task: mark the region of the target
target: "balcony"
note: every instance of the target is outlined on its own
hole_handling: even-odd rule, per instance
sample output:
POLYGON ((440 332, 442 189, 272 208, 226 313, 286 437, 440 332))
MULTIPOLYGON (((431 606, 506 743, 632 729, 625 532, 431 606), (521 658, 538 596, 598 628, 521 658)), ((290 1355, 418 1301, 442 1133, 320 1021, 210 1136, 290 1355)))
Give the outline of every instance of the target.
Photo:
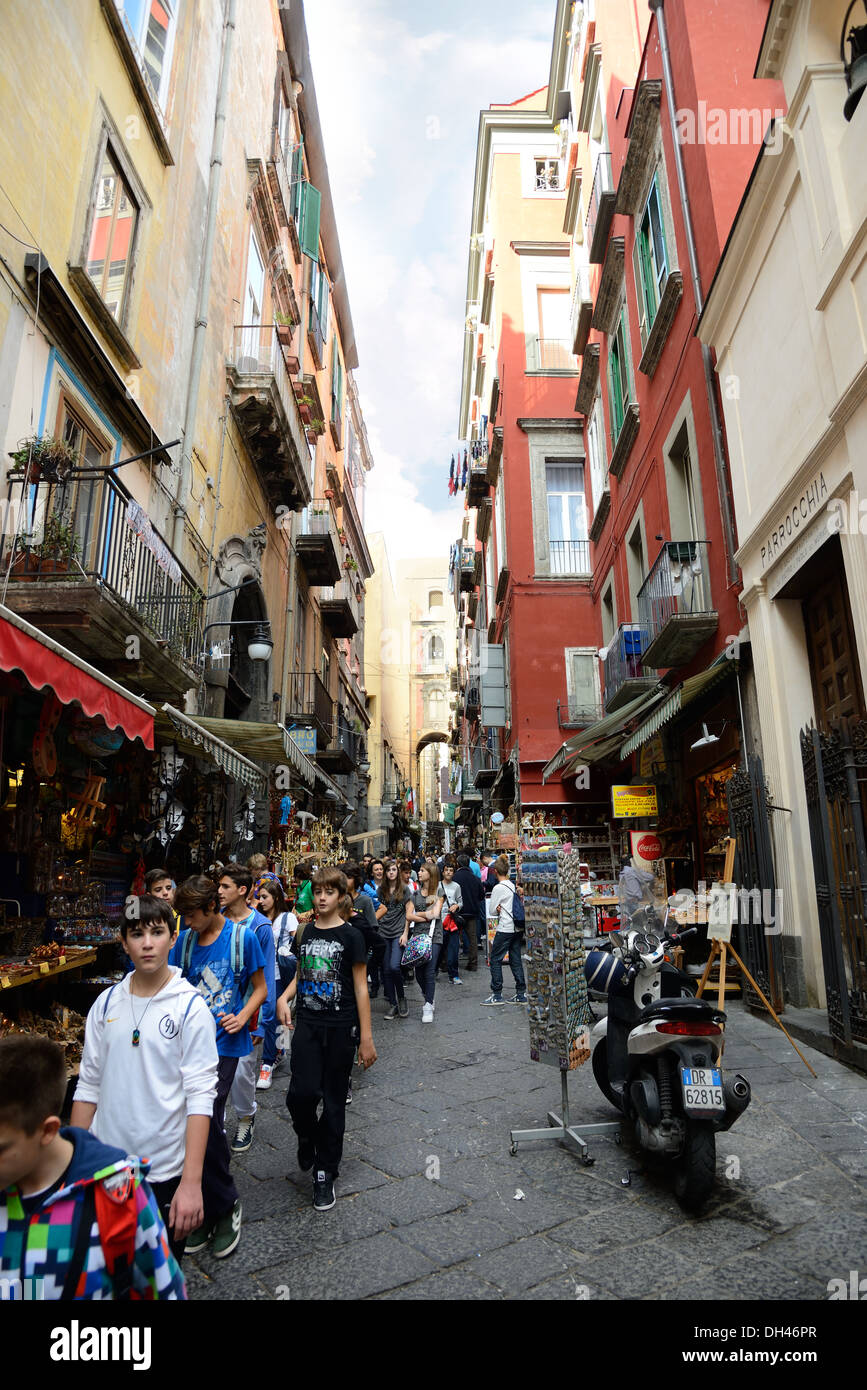
POLYGON ((487 788, 492 785, 501 767, 501 758, 498 751, 483 743, 470 750, 470 768, 473 778, 473 785, 475 789, 487 788))
POLYGON ((493 516, 493 503, 491 498, 486 497, 479 505, 477 513, 476 526, 476 538, 483 546, 487 541, 491 532, 493 516))
POLYGON ((330 741, 317 755, 317 762, 331 774, 343 775, 353 772, 360 760, 359 749, 361 745, 361 736, 353 731, 335 708, 335 715, 332 727, 333 733, 330 741))
POLYGON ((707 541, 690 540, 665 542, 638 594, 640 626, 647 632, 647 643, 642 656, 642 665, 659 669, 680 667, 688 663, 718 627, 718 613, 712 606, 708 562, 708 545, 707 541))
POLYGON ((549 574, 553 576, 563 575, 590 574, 589 541, 553 540, 549 542, 549 574))
POLYGON ((334 637, 353 637, 357 632, 360 625, 359 601, 356 595, 354 582, 346 575, 332 586, 321 590, 319 598, 320 612, 323 624, 334 637))
POLYGON ((329 501, 325 499, 314 499, 312 505, 304 511, 295 544, 298 561, 304 571, 310 586, 331 586, 339 580, 341 571, 340 562, 340 544, 329 501))
POLYGON ((527 373, 555 375, 576 373, 578 369, 570 341, 539 337, 527 339, 527 373))
POLYGON ((471 682, 467 687, 465 699, 465 714, 467 719, 471 722, 479 716, 481 708, 480 692, 480 688, 477 681, 475 683, 471 682))
POLYGON ((575 405, 575 411, 589 417, 592 411, 599 379, 601 346, 598 342, 586 347, 582 360, 582 365, 575 405))
POLYGON ((471 592, 475 586, 475 549, 473 544, 462 544, 461 549, 458 592, 471 592))
POLYGON ((298 511, 311 501, 310 456, 304 429, 276 325, 236 325, 227 371, 231 405, 248 450, 262 478, 271 503, 298 511))
POLYGON ((613 184, 611 158, 610 152, 604 151, 598 155, 585 226, 585 241, 589 247, 588 260, 594 264, 601 264, 604 258, 606 245, 617 199, 617 194, 613 184))
POLYGON ((332 737, 334 704, 327 688, 315 672, 292 673, 289 678, 289 688, 287 694, 287 723, 315 729, 319 746, 327 747, 332 737))
POLYGON ((605 707, 606 714, 616 711, 631 700, 650 691, 657 683, 658 673, 644 664, 641 656, 648 644, 648 633, 638 624, 620 624, 609 646, 608 653, 604 661, 605 707))
POLYGON ((572 343, 572 352, 577 356, 583 356, 588 340, 593 312, 593 302, 589 282, 589 273, 586 267, 578 266, 570 313, 570 324, 572 343))
POLYGON ((470 459, 469 464, 467 483, 467 506, 472 507, 480 507, 488 495, 488 449, 486 441, 478 441, 472 447, 473 455, 470 459))
POLYGON ((306 373, 300 380, 293 383, 293 387, 299 407, 299 412, 308 430, 318 437, 325 433, 325 414, 315 375, 306 373))
POLYGON ((114 475, 101 468, 76 469, 64 482, 42 481, 24 488, 23 476, 10 475, 6 502, 7 530, 0 537, 0 575, 9 577, 4 601, 13 609, 107 674, 121 675, 153 699, 176 699, 197 680, 197 664, 202 648, 203 595, 144 512, 114 475), (138 651, 130 660, 129 638, 138 640, 138 651))
POLYGON ((500 426, 492 429, 492 440, 488 457, 487 477, 489 484, 495 486, 499 478, 500 462, 502 457, 504 438, 504 428, 500 426))
POLYGON ((597 500, 593 522, 590 528, 589 535, 590 541, 597 545, 600 538, 611 509, 611 495, 607 472, 606 471, 605 483, 597 500))

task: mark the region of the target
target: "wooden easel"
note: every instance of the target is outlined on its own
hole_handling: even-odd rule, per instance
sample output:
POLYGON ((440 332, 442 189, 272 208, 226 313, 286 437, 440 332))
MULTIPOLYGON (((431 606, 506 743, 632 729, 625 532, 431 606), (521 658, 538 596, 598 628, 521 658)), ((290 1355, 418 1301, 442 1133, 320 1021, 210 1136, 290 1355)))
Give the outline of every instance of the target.
MULTIPOLYGON (((697 991, 697 997, 702 997, 704 989, 715 961, 719 956, 720 964, 719 972, 718 1009, 723 1012, 725 998, 725 986, 727 953, 734 959, 775 1022, 780 1028, 813 1077, 817 1075, 800 1050, 730 942, 712 939, 711 952, 697 991)), ((724 866, 723 883, 731 883, 736 849, 736 840, 730 837, 728 840, 724 866)))

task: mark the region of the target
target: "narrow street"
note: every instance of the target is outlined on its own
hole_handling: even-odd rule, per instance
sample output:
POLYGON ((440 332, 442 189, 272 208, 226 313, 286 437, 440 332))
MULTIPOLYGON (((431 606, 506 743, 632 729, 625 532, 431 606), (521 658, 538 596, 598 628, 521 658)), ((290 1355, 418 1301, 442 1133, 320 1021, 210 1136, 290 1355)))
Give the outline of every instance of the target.
MULTIPOLYGON (((595 1165, 587 1168, 557 1145, 525 1146, 509 1157, 509 1129, 542 1125, 560 1097, 556 1070, 529 1061, 526 1016, 522 1008, 482 1009, 489 976, 484 970, 458 987, 439 984, 436 1024, 421 1028, 419 990, 410 988, 410 1017, 404 1022, 384 1022, 382 999, 373 1004, 378 1062, 355 1086, 335 1209, 321 1215, 312 1210, 309 1178, 296 1169, 294 1138, 285 1108, 288 1068, 278 1070, 272 1090, 260 1093, 254 1147, 232 1164, 245 1209, 239 1249, 225 1262, 206 1254, 184 1262, 191 1299, 235 1298, 642 1299, 827 1300, 829 1283, 863 1267, 867 1240, 867 1079, 810 1049, 802 1049, 819 1077, 814 1081, 780 1031, 739 1004, 731 1005, 726 1065, 742 1071, 753 1085, 754 1101, 733 1132, 717 1137, 717 1190, 699 1221, 681 1211, 665 1178, 634 1172, 628 1190, 621 1182, 638 1157, 635 1147, 606 1138, 591 1142, 595 1165)), ((588 1064, 569 1079, 572 1122, 610 1120, 614 1114, 598 1092, 588 1064)))

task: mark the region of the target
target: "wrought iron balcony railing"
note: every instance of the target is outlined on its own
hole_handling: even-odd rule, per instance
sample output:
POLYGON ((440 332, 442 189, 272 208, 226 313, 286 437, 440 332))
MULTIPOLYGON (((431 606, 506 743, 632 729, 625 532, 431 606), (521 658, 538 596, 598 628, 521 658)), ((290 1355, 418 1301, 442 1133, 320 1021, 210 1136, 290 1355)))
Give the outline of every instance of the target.
POLYGON ((608 653, 604 661, 605 703, 606 713, 614 710, 631 698, 654 686, 657 680, 657 672, 643 663, 642 655, 648 644, 648 632, 639 624, 620 624, 608 648, 608 653))
POLYGON ((24 478, 9 477, 6 507, 7 528, 0 538, 0 573, 9 570, 10 585, 35 580, 67 587, 89 585, 119 601, 175 660, 194 668, 201 651, 204 598, 200 590, 141 507, 114 475, 101 468, 76 469, 63 481, 29 482, 25 496, 24 478))
POLYGON ((560 574, 590 574, 589 544, 588 540, 573 541, 553 540, 549 542, 550 570, 551 575, 560 574))
POLYGON ((315 720, 319 737, 320 746, 327 744, 332 735, 334 712, 334 704, 329 691, 316 672, 290 673, 287 697, 287 715, 292 722, 302 718, 315 720))
POLYGON ((640 626, 648 633, 643 659, 657 669, 684 664, 716 629, 718 616, 712 605, 708 558, 708 542, 703 540, 665 541, 638 595, 640 626))
POLYGON ((568 340, 537 337, 529 340, 527 347, 527 371, 544 372, 577 372, 577 361, 572 351, 572 345, 568 340))
POLYGON ((613 183, 611 153, 603 150, 597 159, 585 226, 585 242, 589 248, 588 258, 591 263, 601 263, 603 258, 617 195, 613 183))

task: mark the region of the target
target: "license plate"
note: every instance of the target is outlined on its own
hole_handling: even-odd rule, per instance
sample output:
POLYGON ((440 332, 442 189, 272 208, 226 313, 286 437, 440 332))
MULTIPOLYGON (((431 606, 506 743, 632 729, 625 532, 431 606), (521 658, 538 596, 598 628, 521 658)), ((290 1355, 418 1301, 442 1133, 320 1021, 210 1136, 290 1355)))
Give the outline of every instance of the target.
POLYGON ((721 1111, 725 1109, 722 1085, 722 1077, 720 1069, 698 1069, 685 1067, 681 1069, 684 1106, 686 1110, 721 1111))

